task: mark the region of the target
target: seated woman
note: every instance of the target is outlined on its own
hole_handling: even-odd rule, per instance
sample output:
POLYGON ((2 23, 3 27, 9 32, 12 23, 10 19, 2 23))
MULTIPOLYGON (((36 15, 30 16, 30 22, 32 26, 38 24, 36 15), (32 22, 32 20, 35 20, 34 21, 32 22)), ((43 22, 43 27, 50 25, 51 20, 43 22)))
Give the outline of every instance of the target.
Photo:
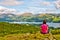
POLYGON ((41 32, 42 34, 46 34, 49 33, 48 29, 48 25, 46 24, 46 20, 44 20, 42 25, 41 26, 41 32))

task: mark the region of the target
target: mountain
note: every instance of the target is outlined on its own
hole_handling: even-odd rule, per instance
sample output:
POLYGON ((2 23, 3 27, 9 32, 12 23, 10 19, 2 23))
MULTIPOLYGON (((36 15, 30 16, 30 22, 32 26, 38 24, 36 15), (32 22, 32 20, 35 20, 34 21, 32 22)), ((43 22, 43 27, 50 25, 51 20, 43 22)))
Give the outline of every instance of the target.
POLYGON ((34 14, 30 13, 24 13, 20 16, 26 16, 24 17, 28 16, 32 16, 34 14))
POLYGON ((10 22, 41 22, 45 19, 47 19, 47 22, 60 22, 60 14, 34 14, 34 15, 31 13, 25 13, 17 15, 16 15, 12 13, 1 13, 0 16, 0 21, 2 21, 7 22, 5 21, 10 22))
POLYGON ((16 15, 13 14, 0 14, 0 21, 14 21, 12 20, 10 19, 16 15))

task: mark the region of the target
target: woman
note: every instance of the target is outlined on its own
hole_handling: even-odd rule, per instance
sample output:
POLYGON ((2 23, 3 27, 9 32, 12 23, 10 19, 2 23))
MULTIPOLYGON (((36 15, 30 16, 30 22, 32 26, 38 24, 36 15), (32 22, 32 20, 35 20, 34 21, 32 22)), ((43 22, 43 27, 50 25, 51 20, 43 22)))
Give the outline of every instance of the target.
POLYGON ((46 24, 46 20, 44 20, 42 25, 41 26, 41 33, 43 34, 47 34, 48 32, 48 25, 46 24))

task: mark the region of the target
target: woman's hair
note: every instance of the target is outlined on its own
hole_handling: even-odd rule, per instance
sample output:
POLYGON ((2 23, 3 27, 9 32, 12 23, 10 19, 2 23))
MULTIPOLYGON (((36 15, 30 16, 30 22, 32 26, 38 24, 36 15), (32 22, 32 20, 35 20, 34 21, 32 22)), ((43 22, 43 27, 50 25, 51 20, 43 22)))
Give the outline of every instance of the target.
POLYGON ((43 22, 43 24, 46 24, 46 18, 43 22))

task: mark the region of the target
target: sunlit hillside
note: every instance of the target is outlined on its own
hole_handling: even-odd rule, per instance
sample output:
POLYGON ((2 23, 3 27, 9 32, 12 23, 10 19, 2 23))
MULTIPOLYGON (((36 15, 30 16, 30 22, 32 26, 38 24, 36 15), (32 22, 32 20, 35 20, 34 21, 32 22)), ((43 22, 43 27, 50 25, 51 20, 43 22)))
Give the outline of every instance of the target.
POLYGON ((60 40, 60 35, 59 37, 60 33, 60 28, 57 28, 49 27, 50 31, 48 34, 41 34, 40 31, 41 31, 40 28, 41 30, 40 26, 28 24, 12 24, 5 22, 0 22, 0 40, 60 40))

